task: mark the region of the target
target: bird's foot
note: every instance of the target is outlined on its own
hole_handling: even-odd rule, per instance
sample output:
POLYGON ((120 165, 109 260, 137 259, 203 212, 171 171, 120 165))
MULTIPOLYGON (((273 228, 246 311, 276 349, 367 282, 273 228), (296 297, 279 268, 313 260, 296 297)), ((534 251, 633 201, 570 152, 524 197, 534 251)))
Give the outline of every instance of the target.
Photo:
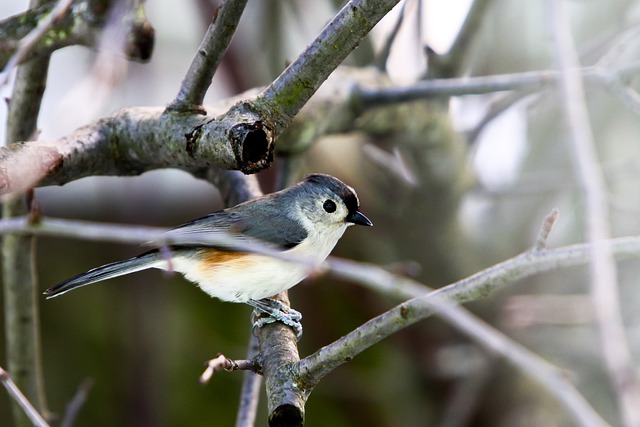
POLYGON ((298 340, 301 338, 303 330, 301 322, 302 314, 281 302, 270 298, 264 298, 259 300, 249 300, 248 304, 255 308, 252 315, 253 329, 253 333, 256 334, 258 329, 263 326, 278 321, 294 329, 298 340))

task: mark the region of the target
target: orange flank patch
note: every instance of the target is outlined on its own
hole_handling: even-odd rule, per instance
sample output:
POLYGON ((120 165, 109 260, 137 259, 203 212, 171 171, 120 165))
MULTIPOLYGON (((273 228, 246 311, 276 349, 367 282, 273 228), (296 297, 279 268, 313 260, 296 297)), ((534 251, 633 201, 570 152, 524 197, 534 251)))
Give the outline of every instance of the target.
POLYGON ((216 267, 230 266, 234 264, 239 267, 246 267, 250 265, 254 259, 250 253, 227 251, 216 249, 205 249, 200 251, 199 252, 198 257, 199 271, 206 272, 216 269, 216 267))

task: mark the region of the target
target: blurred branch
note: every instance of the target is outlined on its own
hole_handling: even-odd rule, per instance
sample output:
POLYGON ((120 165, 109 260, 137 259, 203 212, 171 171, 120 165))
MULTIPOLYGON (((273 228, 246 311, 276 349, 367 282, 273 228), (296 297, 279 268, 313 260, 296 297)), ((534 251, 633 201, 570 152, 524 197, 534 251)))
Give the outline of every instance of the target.
MULTIPOLYGON (((36 270, 36 245, 35 236, 11 234, 4 237, 2 242, 4 318, 7 366, 12 373, 17 384, 37 410, 46 415, 47 409, 42 362, 40 331, 40 317, 37 293, 38 285, 36 270)), ((10 149, 16 146, 16 142, 31 140, 37 133, 37 123, 47 80, 50 59, 49 55, 43 55, 21 65, 17 71, 7 111, 6 142, 10 149)), ((33 192, 17 193, 3 199, 2 219, 29 214, 38 207, 33 198, 33 192)), ((20 427, 30 425, 29 421, 18 406, 13 406, 14 425, 20 427)), ((31 0, 30 5, 34 7, 47 4, 48 0, 31 0)))
MULTIPOLYGON (((470 301, 486 296, 502 287, 539 272, 586 263, 589 259, 590 245, 577 245, 550 250, 531 250, 463 280, 434 291, 412 280, 396 276, 380 268, 343 260, 332 259, 329 263, 331 273, 343 278, 355 281, 378 292, 400 298, 414 298, 369 321, 360 327, 302 360, 298 368, 299 382, 305 385, 304 392, 308 394, 323 377, 337 367, 350 360, 362 351, 394 333, 433 314, 437 314, 470 337, 490 352, 503 357, 548 390, 565 408, 580 426, 608 426, 570 382, 562 371, 478 319, 456 304, 470 301)), ((612 248, 621 249, 629 243, 621 241, 619 246, 612 242, 612 248)))
POLYGON ((19 406, 24 412, 35 427, 49 427, 49 425, 19 389, 10 376, 1 366, 0 369, 0 381, 7 391, 9 395, 19 406))
MULTIPOLYGON (((256 175, 245 175, 237 171, 230 171, 213 168, 209 168, 196 175, 209 180, 219 191, 224 201, 226 206, 233 206, 263 195, 256 175)), ((257 360, 260 351, 258 339, 255 335, 250 334, 246 359, 254 362, 259 369, 247 370, 244 375, 236 421, 236 427, 254 427, 256 419, 262 381, 261 371, 262 363, 257 360)))
MULTIPOLYGON (((580 244, 551 249, 533 249, 429 294, 425 287, 411 280, 393 275, 382 269, 369 265, 331 258, 325 265, 334 274, 355 281, 384 294, 399 298, 419 296, 368 322, 361 327, 296 364, 280 366, 278 371, 270 373, 282 378, 289 374, 289 392, 295 392, 303 402, 321 378, 342 364, 353 359, 358 354, 388 336, 443 309, 441 304, 434 306, 434 301, 447 301, 444 305, 447 310, 460 310, 449 301, 460 303, 472 301, 489 295, 504 287, 530 276, 547 271, 588 264, 593 244, 580 244)), ((44 219, 38 225, 28 224, 23 217, 21 223, 15 219, 0 222, 0 233, 20 230, 24 232, 79 238, 96 239, 107 241, 133 242, 161 241, 164 230, 134 226, 111 226, 75 221, 44 219)), ((533 356, 515 345, 505 344, 500 340, 496 342, 483 342, 484 346, 508 359, 548 388, 580 419, 589 418, 594 422, 580 425, 604 425, 594 419, 592 411, 574 391, 564 376, 545 364, 538 364, 533 356), (580 408, 580 415, 576 415, 575 408, 580 408)), ((640 236, 608 240, 609 247, 617 260, 640 257, 640 236)), ((266 250, 260 250, 258 245, 236 244, 236 250, 249 250, 281 257, 297 262, 304 261, 266 250)), ((455 312, 451 315, 443 314, 447 320, 463 328, 466 320, 455 312)), ((202 243, 221 244, 221 236, 202 236, 202 243)), ((274 330, 280 327, 289 330, 285 325, 273 324, 260 331, 274 330)), ((273 351, 284 351, 279 347, 273 351)))
MULTIPOLYGON (((558 83, 561 78, 561 73, 556 70, 541 70, 518 73, 486 76, 423 80, 413 84, 401 87, 375 87, 369 88, 362 86, 355 88, 354 98, 364 107, 377 106, 430 98, 486 94, 503 91, 542 89, 558 83)), ((586 81, 606 85, 610 85, 612 80, 623 78, 636 74, 640 71, 640 62, 608 69, 593 66, 580 68, 576 70, 586 81)))
POLYGON ((411 2, 411 0, 405 0, 402 4, 398 17, 393 27, 379 51, 376 55, 376 59, 374 65, 382 72, 386 72, 387 68, 387 62, 390 55, 391 49, 405 20, 406 12, 408 6, 411 2))
MULTIPOLYGON (((257 410, 262 382, 262 376, 253 371, 247 371, 244 375, 236 421, 236 427, 254 427, 257 415, 257 410)), ((255 361, 259 353, 259 344, 256 336, 251 334, 248 347, 247 355, 247 359, 255 361)))
POLYGON ((184 78, 177 96, 167 108, 176 111, 200 111, 202 103, 216 71, 236 29, 248 0, 225 0, 218 8, 213 16, 212 21, 184 78))
MULTIPOLYGON (((109 10, 115 0, 64 0, 58 3, 52 1, 30 9, 21 14, 8 18, 0 22, 0 65, 6 73, 14 66, 34 57, 46 56, 61 48, 74 45, 95 46, 107 20, 109 10), (68 3, 72 3, 70 9, 64 13, 68 3)), ((154 36, 152 27, 146 18, 141 3, 137 0, 132 3, 131 12, 123 18, 131 22, 129 26, 131 30, 128 39, 128 46, 125 52, 129 59, 146 61, 151 57, 154 36)))
POLYGON ((61 0, 50 12, 42 22, 18 42, 17 50, 6 64, 3 72, 3 76, 0 80, 0 87, 5 85, 9 77, 9 72, 18 64, 22 63, 25 59, 34 49, 37 43, 42 40, 45 34, 51 30, 55 23, 61 20, 67 12, 73 0, 61 0))
POLYGON ((456 37, 449 50, 446 54, 440 55, 427 47, 427 52, 429 64, 428 73, 429 77, 452 77, 459 76, 463 70, 464 63, 470 56, 470 50, 473 46, 472 43, 486 19, 485 14, 492 4, 493 0, 474 0, 456 37))
POLYGON ((598 159, 587 108, 582 78, 578 70, 580 63, 574 46, 564 0, 549 0, 550 20, 554 39, 555 55, 560 71, 559 83, 562 96, 562 103, 571 134, 570 139, 578 180, 581 184, 585 209, 587 242, 592 243, 590 253, 591 295, 596 317, 605 363, 617 400, 623 423, 628 427, 640 425, 640 383, 626 338, 619 299, 616 267, 614 263, 612 250, 607 240, 610 236, 607 203, 607 193, 605 181, 598 159))
POLYGON ((89 378, 85 378, 80 385, 74 396, 67 405, 61 422, 59 427, 73 427, 74 425, 80 410, 84 405, 87 399, 90 390, 93 386, 93 381, 89 378))

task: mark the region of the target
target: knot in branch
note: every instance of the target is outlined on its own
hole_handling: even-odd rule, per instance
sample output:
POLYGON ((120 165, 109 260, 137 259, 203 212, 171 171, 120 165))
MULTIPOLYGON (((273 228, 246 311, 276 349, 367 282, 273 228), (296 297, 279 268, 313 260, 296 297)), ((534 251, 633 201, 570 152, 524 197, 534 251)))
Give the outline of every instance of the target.
POLYGON ((257 172, 269 166, 273 159, 274 143, 273 132, 262 121, 258 120, 251 123, 241 123, 236 125, 231 128, 230 135, 231 143, 234 154, 241 171, 246 174, 257 172))

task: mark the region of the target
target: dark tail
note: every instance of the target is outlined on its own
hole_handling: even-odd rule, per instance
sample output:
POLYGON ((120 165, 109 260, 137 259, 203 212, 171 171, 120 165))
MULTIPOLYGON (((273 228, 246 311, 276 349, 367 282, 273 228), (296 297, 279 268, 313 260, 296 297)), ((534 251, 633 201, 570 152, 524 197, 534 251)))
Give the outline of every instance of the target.
POLYGON ((101 281, 153 267, 155 263, 161 259, 158 251, 154 250, 133 258, 104 265, 93 269, 69 279, 48 289, 44 293, 48 299, 61 295, 73 289, 101 281))

